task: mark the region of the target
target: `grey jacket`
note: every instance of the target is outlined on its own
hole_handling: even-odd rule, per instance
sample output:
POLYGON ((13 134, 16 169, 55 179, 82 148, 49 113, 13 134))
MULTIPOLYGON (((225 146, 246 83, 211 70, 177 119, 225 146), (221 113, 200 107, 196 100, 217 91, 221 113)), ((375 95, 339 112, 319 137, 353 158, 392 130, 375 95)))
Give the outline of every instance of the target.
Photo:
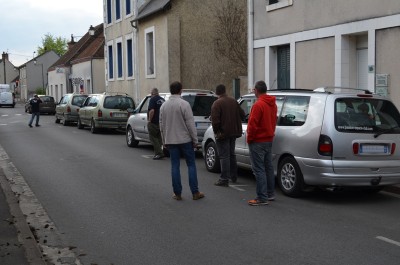
POLYGON ((162 140, 164 145, 173 144, 181 144, 191 142, 195 144, 198 142, 197 133, 194 120, 193 113, 189 103, 183 99, 182 99, 180 95, 171 95, 169 99, 162 104, 160 111, 160 117, 159 117, 161 136, 162 134, 162 140))

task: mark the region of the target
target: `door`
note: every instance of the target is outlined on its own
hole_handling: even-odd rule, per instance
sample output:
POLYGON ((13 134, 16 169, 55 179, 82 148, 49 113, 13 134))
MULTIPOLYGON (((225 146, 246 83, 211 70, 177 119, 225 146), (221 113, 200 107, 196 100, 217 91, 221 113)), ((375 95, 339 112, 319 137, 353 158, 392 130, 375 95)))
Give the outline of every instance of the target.
POLYGON ((358 49, 357 52, 357 88, 364 89, 368 89, 368 49, 358 49))
POLYGON ((277 68, 278 72, 278 76, 277 77, 278 81, 277 83, 278 89, 289 89, 290 87, 290 46, 288 45, 284 45, 286 46, 282 46, 278 47, 277 52, 278 56, 278 64, 277 68))

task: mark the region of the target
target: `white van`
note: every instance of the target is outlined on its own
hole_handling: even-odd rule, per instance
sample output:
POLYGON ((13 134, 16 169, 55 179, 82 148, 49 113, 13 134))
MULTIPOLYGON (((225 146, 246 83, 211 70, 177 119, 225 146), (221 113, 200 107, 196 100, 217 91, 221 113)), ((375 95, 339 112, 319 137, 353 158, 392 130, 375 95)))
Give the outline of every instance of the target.
POLYGON ((13 96, 12 92, 0 92, 0 107, 7 106, 9 106, 14 108, 15 106, 14 96, 13 96))

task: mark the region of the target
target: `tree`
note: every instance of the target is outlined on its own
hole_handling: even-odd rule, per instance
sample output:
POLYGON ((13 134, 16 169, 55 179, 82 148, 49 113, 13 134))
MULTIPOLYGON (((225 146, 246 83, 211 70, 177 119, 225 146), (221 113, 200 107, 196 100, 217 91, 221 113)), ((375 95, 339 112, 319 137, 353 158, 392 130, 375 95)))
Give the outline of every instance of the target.
POLYGON ((236 0, 232 1, 218 0, 212 8, 211 12, 214 16, 216 20, 215 29, 214 27, 215 37, 214 42, 215 46, 216 56, 221 56, 230 60, 237 68, 247 69, 247 25, 246 0, 236 0))
POLYGON ((43 39, 42 37, 42 46, 39 46, 37 50, 38 55, 44 54, 48 51, 52 50, 61 56, 65 54, 67 50, 67 39, 59 37, 54 37, 51 33, 47 33, 43 39))

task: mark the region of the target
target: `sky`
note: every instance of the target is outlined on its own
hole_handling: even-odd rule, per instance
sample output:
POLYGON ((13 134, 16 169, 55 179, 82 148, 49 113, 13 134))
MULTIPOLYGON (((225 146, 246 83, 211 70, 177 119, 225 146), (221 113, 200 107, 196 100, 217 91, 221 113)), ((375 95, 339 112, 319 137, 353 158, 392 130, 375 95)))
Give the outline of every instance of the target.
MULTIPOLYGON (((34 53, 40 45, 42 47, 42 41, 46 34, 50 34, 54 37, 59 37, 66 38, 69 42, 72 34, 75 36, 83 36, 88 30, 91 25, 95 26, 103 23, 103 0, 22 0, 0 0, 0 53, 5 52, 9 54, 9 61, 15 66, 20 66, 33 58, 34 53)), ((79 40, 79 37, 74 40, 79 40)))

